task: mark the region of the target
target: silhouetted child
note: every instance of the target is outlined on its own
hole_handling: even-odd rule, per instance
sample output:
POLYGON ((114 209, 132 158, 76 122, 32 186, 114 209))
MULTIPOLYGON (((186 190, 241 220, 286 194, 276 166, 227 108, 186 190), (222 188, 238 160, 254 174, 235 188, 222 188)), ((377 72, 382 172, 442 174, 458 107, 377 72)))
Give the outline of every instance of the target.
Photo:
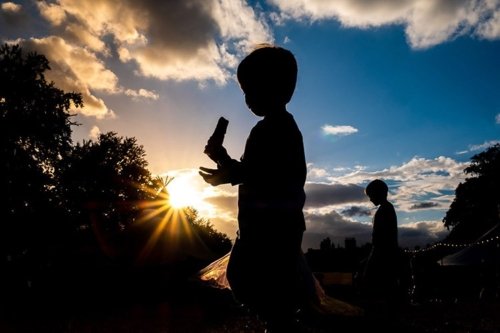
POLYGON ((362 291, 365 296, 378 300, 388 302, 396 301, 398 281, 399 255, 397 221, 397 217, 393 205, 387 200, 388 190, 388 186, 382 180, 376 179, 369 183, 366 188, 365 192, 374 205, 379 206, 373 219, 372 248, 365 265, 361 283, 362 291))
POLYGON ((297 74, 297 63, 291 51, 278 47, 266 46, 257 49, 248 55, 240 64, 237 71, 237 77, 244 94, 247 106, 256 116, 263 117, 250 132, 241 161, 232 160, 222 146, 205 147, 205 151, 218 165, 217 169, 200 168, 200 173, 205 181, 215 186, 224 183, 239 184, 238 213, 239 234, 232 250, 227 270, 227 277, 236 298, 257 312, 272 331, 293 331, 294 317, 299 300, 297 271, 305 223, 302 211, 305 199, 304 186, 306 175, 306 166, 302 136, 293 116, 285 109, 295 90, 297 74))

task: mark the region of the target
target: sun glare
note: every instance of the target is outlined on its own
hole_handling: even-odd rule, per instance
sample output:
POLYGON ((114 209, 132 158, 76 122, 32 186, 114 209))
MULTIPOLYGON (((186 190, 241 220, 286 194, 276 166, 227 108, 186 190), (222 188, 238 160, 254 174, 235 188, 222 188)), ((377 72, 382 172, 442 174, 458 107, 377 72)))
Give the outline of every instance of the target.
POLYGON ((190 182, 188 178, 182 177, 175 177, 172 181, 167 187, 169 195, 169 204, 174 208, 182 208, 190 206, 195 206, 200 200, 200 194, 193 186, 190 182))

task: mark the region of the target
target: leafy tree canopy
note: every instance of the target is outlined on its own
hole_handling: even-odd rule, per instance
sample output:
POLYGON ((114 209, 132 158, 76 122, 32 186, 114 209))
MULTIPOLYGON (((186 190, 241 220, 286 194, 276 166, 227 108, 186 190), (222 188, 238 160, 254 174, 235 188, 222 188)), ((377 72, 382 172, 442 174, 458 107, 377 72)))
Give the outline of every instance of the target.
POLYGON ((19 46, 5 44, 0 47, 0 161, 0 186, 7 197, 0 203, 0 225, 2 229, 0 238, 2 253, 12 257, 21 252, 26 252, 31 245, 37 241, 43 228, 41 221, 46 220, 52 215, 55 202, 55 188, 57 184, 58 170, 64 158, 72 148, 71 133, 71 115, 69 111, 71 106, 82 107, 81 95, 77 93, 67 93, 55 87, 53 83, 45 80, 44 72, 50 68, 47 59, 42 55, 24 52, 19 46))
POLYGON ((452 229, 449 238, 450 240, 473 241, 483 234, 495 225, 500 222, 500 144, 496 144, 471 158, 471 163, 464 171, 469 177, 456 188, 456 196, 443 220, 445 226, 452 229))
MULTIPOLYGON (((83 106, 80 94, 64 92, 45 80, 45 72, 50 69, 49 63, 43 55, 25 52, 18 45, 0 45, 0 161, 0 185, 7 197, 0 203, 0 256, 17 265, 23 260, 26 269, 37 269, 54 260, 75 262, 82 252, 113 256, 128 245, 127 240, 141 238, 131 235, 137 229, 131 228, 144 214, 145 209, 158 203, 158 189, 165 186, 159 177, 153 177, 148 170, 143 147, 137 144, 136 138, 123 138, 112 132, 100 135, 97 140, 85 140, 81 143, 73 144, 71 137, 72 115, 69 108, 83 106)), ((186 216, 189 234, 195 235, 202 253, 223 254, 229 250, 230 242, 226 236, 217 232, 209 222, 199 218, 195 211, 187 211, 186 216)), ((153 220, 143 240, 149 241, 157 228, 157 223, 153 220)))

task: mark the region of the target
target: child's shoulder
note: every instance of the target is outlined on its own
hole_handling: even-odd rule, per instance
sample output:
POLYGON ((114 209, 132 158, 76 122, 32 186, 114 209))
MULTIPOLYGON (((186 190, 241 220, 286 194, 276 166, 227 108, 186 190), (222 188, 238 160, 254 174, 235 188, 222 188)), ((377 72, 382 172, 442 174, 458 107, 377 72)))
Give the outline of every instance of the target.
POLYGON ((391 202, 387 201, 384 201, 379 207, 377 211, 377 212, 384 213, 389 213, 395 210, 393 205, 391 202))
POLYGON ((268 116, 257 123, 254 129, 258 131, 275 131, 279 133, 300 133, 300 130, 294 118, 290 113, 287 112, 285 113, 273 116, 268 116))

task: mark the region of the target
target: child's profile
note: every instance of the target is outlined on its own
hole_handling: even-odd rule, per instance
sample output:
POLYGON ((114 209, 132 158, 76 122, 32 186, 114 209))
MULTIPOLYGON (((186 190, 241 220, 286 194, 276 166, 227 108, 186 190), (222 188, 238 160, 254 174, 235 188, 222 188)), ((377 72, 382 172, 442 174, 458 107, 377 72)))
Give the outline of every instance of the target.
POLYGON ((222 145, 206 145, 205 152, 217 165, 217 169, 200 167, 200 174, 206 182, 215 186, 227 183, 238 186, 238 235, 232 250, 227 269, 227 278, 236 298, 254 310, 266 321, 269 328, 287 331, 293 326, 299 295, 289 291, 297 289, 298 281, 297 266, 301 253, 302 236, 305 229, 305 222, 302 210, 305 202, 304 184, 306 177, 306 166, 302 135, 293 117, 286 108, 294 93, 297 77, 297 63, 293 54, 284 48, 267 45, 255 50, 242 60, 237 70, 237 77, 249 110, 261 119, 252 129, 247 139, 243 155, 240 160, 232 159, 222 145))
POLYGON ((398 241, 397 216, 393 205, 388 200, 388 187, 386 183, 379 179, 375 179, 368 184, 365 191, 371 202, 378 208, 373 218, 372 237, 372 248, 364 266, 361 284, 362 284, 362 291, 366 296, 383 299, 390 301, 394 300, 398 283, 399 248, 398 241))

